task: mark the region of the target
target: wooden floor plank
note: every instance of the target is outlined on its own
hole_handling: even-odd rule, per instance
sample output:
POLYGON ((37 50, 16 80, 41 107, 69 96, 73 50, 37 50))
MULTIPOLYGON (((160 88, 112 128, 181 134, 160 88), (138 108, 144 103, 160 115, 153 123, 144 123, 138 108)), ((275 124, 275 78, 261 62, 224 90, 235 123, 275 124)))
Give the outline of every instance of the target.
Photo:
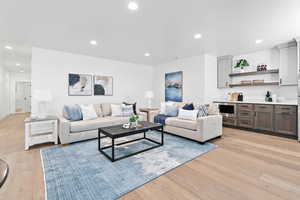
MULTIPOLYGON (((151 200, 162 199, 166 200, 173 199, 183 200, 187 199, 216 200, 241 200, 253 199, 272 200, 280 199, 289 200, 298 200, 300 195, 300 144, 295 140, 229 128, 223 128, 224 136, 211 142, 218 145, 218 148, 165 174, 127 194, 121 197, 122 200, 151 200)), ((24 151, 24 114, 16 114, 0 120, 0 157, 8 162, 10 166, 10 173, 6 183, 0 190, 0 199, 44 200, 44 182, 39 149, 46 145, 39 145, 33 148, 28 151, 24 151)))

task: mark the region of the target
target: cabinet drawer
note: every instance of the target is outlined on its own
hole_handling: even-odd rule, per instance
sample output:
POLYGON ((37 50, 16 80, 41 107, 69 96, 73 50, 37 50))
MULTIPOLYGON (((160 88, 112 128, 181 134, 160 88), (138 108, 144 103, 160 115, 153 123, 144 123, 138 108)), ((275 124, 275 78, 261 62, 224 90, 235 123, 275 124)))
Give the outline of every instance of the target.
POLYGON ((45 122, 35 122, 30 124, 29 126, 30 130, 30 134, 34 136, 35 135, 39 135, 48 133, 52 133, 54 130, 55 121, 47 121, 45 122))
POLYGON ((252 111, 253 109, 253 105, 251 104, 238 104, 238 110, 241 111, 252 111))
POLYGON ((272 105, 254 105, 254 108, 255 112, 273 112, 273 110, 274 106, 272 105))
POLYGON ((239 118, 238 122, 238 126, 241 127, 249 128, 253 128, 254 124, 253 123, 253 119, 245 118, 239 118))
POLYGON ((275 106, 275 112, 278 113, 286 113, 295 114, 297 109, 296 106, 285 106, 279 105, 281 106, 275 106))
POLYGON ((249 118, 249 119, 253 117, 253 113, 255 112, 251 111, 245 110, 240 110, 238 113, 238 118, 249 118))
POLYGON ((237 120, 234 118, 228 117, 224 117, 223 115, 223 124, 225 125, 229 125, 236 126, 237 124, 237 120))

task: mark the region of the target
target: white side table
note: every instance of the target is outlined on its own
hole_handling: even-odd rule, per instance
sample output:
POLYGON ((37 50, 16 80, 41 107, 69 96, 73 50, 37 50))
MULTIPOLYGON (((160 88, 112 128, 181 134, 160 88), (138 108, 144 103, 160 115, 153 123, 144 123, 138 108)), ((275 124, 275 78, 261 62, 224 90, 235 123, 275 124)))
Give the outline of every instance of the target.
POLYGON ((57 131, 58 127, 58 118, 53 116, 50 116, 44 119, 38 119, 26 118, 24 122, 25 122, 25 150, 28 150, 30 146, 37 144, 39 144, 49 142, 53 142, 58 145, 58 135, 57 131))

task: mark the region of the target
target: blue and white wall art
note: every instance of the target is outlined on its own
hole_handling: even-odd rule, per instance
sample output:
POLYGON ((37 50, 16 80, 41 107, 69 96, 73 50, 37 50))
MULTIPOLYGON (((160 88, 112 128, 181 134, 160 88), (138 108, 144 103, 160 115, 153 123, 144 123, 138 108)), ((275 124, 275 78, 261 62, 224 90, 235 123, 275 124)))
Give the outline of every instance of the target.
POLYGON ((183 72, 181 71, 177 71, 179 72, 166 73, 165 76, 165 101, 171 101, 178 102, 182 102, 183 98, 183 72))

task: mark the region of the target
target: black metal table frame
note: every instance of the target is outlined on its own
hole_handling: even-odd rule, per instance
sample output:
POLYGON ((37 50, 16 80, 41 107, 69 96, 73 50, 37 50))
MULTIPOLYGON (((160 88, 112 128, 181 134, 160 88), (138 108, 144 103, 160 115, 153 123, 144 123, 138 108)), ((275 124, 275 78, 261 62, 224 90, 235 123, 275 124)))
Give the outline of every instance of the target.
POLYGON ((119 137, 111 137, 106 133, 101 130, 101 128, 98 129, 98 150, 106 157, 111 161, 113 162, 129 157, 133 156, 138 154, 152 149, 157 148, 164 145, 164 133, 163 126, 161 126, 157 128, 153 128, 138 130, 134 130, 123 136, 119 137), (157 144, 157 145, 138 151, 131 154, 130 154, 116 158, 115 155, 115 146, 119 146, 125 144, 135 142, 140 140, 147 140, 153 143, 157 144), (161 134, 161 142, 156 141, 146 137, 146 132, 150 130, 160 130, 161 134), (143 137, 128 141, 123 142, 116 144, 115 143, 115 139, 137 134, 141 134, 139 133, 144 133, 143 137), (107 138, 107 137, 111 138, 112 142, 112 145, 103 147, 101 147, 101 139, 103 138, 107 138), (112 148, 112 152, 111 156, 103 150, 108 148, 112 148), (105 135, 101 137, 101 133, 105 135))

